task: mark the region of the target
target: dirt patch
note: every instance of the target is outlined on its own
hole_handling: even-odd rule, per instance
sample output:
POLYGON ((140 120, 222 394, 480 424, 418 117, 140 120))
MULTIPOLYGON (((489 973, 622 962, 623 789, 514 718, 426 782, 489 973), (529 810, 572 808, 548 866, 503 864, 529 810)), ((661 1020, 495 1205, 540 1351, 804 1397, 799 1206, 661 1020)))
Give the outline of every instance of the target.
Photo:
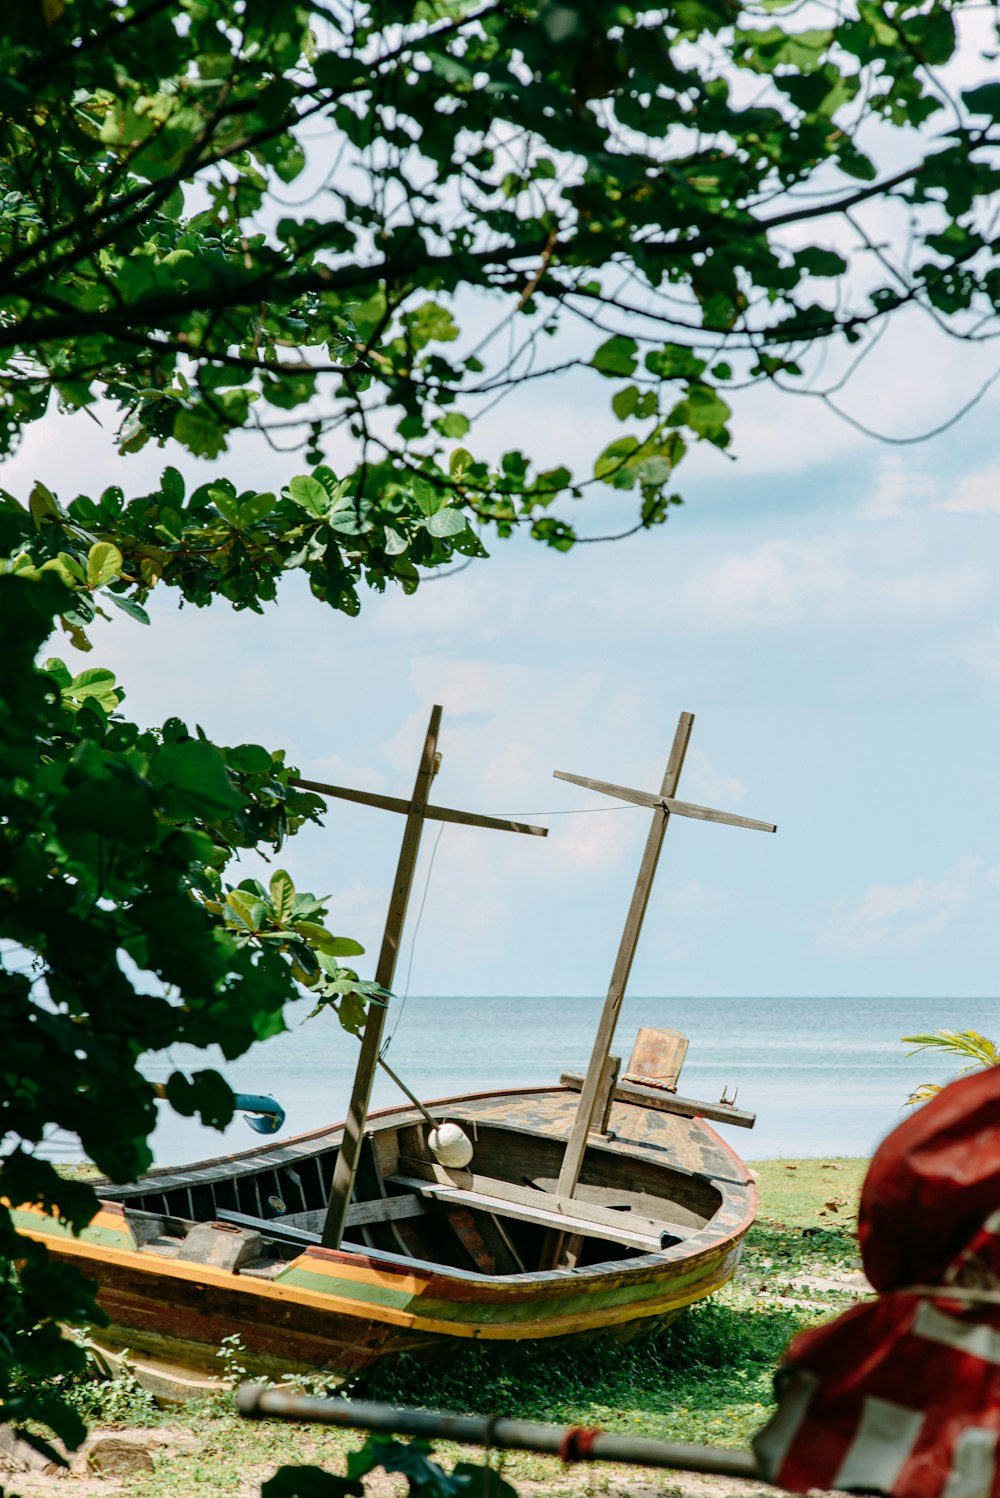
MULTIPOLYGON (((283 1462, 280 1457, 263 1464, 258 1456, 236 1472, 230 1462, 213 1480, 204 1469, 216 1454, 210 1430, 197 1437, 182 1429, 159 1427, 128 1430, 94 1430, 80 1451, 71 1455, 69 1469, 56 1473, 18 1472, 15 1491, 23 1498, 106 1498, 125 1493, 131 1498, 158 1498, 161 1494, 201 1492, 208 1498, 259 1498, 260 1484, 283 1462), (101 1446, 130 1447, 147 1455, 150 1461, 130 1470, 112 1469, 102 1474, 94 1472, 90 1458, 101 1446)), ((578 1464, 567 1467, 554 1458, 516 1456, 501 1461, 500 1468, 522 1498, 686 1498, 773 1498, 776 1489, 754 1480, 606 1464, 578 1464), (517 1470, 530 1463, 531 1476, 517 1470)), ((402 1477, 377 1470, 364 1480, 367 1498, 404 1498, 408 1487, 402 1477)), ((461 1452, 462 1459, 476 1461, 483 1454, 476 1448, 461 1452)), ((317 1459, 317 1453, 303 1451, 301 1459, 304 1465, 317 1459)), ((328 1459, 322 1463, 330 1471, 340 1470, 341 1463, 328 1459)))
POLYGON ((24 1468, 25 1455, 20 1446, 10 1453, 0 1447, 0 1473, 16 1475, 16 1492, 23 1498, 41 1498, 58 1493, 63 1498, 88 1498, 125 1491, 139 1492, 138 1480, 154 1473, 175 1457, 198 1450, 203 1443, 187 1431, 157 1427, 124 1430, 99 1428, 92 1430, 84 1444, 75 1452, 67 1453, 57 1441, 52 1443, 68 1461, 68 1467, 53 1469, 51 1465, 40 1466, 36 1454, 33 1467, 24 1468))

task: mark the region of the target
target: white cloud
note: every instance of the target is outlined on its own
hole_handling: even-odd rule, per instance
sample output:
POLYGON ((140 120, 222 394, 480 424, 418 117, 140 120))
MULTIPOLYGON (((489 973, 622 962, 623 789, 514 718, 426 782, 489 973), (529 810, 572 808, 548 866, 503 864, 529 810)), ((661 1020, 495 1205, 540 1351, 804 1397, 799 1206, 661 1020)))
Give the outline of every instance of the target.
POLYGON ((938 511, 969 514, 1000 514, 1000 465, 993 464, 966 474, 944 474, 916 466, 912 459, 899 454, 891 454, 881 458, 877 488, 863 511, 864 518, 876 520, 901 518, 922 511, 938 511))
POLYGON ((387 778, 376 767, 358 763, 339 754, 330 754, 303 760, 299 768, 304 778, 337 785, 352 789, 385 792, 387 778))
POLYGON ((897 518, 928 506, 938 497, 938 486, 936 480, 926 473, 914 469, 910 460, 897 453, 882 457, 879 465, 878 482, 875 492, 863 511, 865 518, 875 520, 897 518))
POLYGON ((688 750, 685 761, 684 770, 683 790, 678 792, 684 799, 711 804, 724 810, 728 803, 736 803, 744 796, 745 785, 737 778, 717 771, 708 756, 701 750, 695 747, 688 750))
POLYGON ((981 599, 991 585, 990 573, 975 562, 944 566, 930 558, 902 556, 897 545, 872 546, 870 539, 842 533, 815 537, 805 541, 779 538, 723 556, 696 569, 662 601, 671 615, 691 626, 720 631, 785 628, 804 620, 868 627, 873 621, 966 611, 981 599))
POLYGON ((769 541, 746 551, 732 553, 704 567, 681 587, 677 611, 713 628, 736 628, 785 625, 795 620, 807 602, 814 608, 846 597, 852 590, 852 578, 843 543, 837 539, 825 538, 804 543, 786 540, 769 541))
POLYGON ((819 933, 819 945, 824 952, 834 956, 853 957, 880 948, 910 950, 920 948, 929 937, 939 934, 980 894, 1000 882, 1000 866, 987 866, 982 858, 968 854, 940 877, 917 876, 905 883, 870 885, 859 902, 851 904, 842 902, 836 906, 825 929, 819 933))
POLYGON ((950 497, 939 500, 935 507, 947 511, 977 514, 991 514, 1000 513, 1000 466, 994 465, 962 477, 950 497))

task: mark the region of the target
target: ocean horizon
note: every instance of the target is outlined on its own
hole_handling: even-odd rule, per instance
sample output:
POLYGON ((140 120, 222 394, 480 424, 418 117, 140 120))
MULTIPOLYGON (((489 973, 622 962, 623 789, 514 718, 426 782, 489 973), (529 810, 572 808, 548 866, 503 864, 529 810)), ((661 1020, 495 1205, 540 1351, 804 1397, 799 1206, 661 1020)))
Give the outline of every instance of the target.
MULTIPOLYGON (((627 997, 612 1050, 627 1061, 639 1025, 679 1028, 691 1042, 678 1090, 687 1097, 716 1102, 723 1091, 758 1118, 753 1130, 718 1125, 723 1137, 745 1159, 867 1154, 908 1112, 907 1097, 922 1081, 947 1081, 960 1067, 945 1055, 908 1056, 902 1036, 944 1028, 996 1034, 998 1007, 994 998, 627 997)), ((388 1061, 414 1093, 429 1100, 470 1092, 558 1082, 561 1072, 585 1069, 603 1000, 599 997, 412 996, 392 1003, 387 1019, 388 1061)), ((253 1048, 246 1056, 228 1064, 219 1055, 176 1046, 168 1055, 150 1057, 143 1068, 152 1080, 164 1080, 173 1069, 218 1068, 236 1090, 274 1094, 287 1112, 282 1138, 338 1122, 345 1114, 359 1044, 326 1012, 308 1021, 309 1003, 287 1010, 289 1030, 253 1048)), ((194 1161, 250 1147, 260 1140, 239 1117, 220 1133, 178 1116, 163 1103, 152 1146, 158 1165, 194 1161)), ((379 1073, 373 1095, 373 1109, 406 1101, 388 1077, 379 1073)))

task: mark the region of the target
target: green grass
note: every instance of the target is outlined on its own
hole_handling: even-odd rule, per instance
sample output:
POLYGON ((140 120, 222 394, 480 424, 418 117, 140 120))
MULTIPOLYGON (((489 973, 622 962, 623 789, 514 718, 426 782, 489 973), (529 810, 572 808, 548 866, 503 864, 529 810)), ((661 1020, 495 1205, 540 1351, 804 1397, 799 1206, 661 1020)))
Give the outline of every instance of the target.
POLYGON ((487 1349, 472 1349, 436 1368, 408 1360, 370 1376, 353 1390, 358 1396, 394 1403, 485 1414, 494 1413, 558 1424, 598 1425, 607 1430, 678 1440, 705 1440, 730 1445, 744 1445, 769 1406, 773 1369, 790 1336, 811 1320, 807 1314, 720 1300, 692 1309, 665 1331, 624 1347, 603 1340, 573 1347, 508 1351, 506 1355, 487 1349))
MULTIPOLYGON (((572 1346, 474 1347, 439 1362, 404 1361, 372 1372, 349 1390, 357 1397, 468 1413, 499 1414, 544 1422, 582 1424, 659 1438, 744 1447, 772 1410, 772 1374, 789 1340, 799 1330, 848 1305, 857 1293, 856 1204, 866 1161, 773 1161, 756 1164, 762 1213, 749 1234, 737 1280, 710 1300, 689 1309, 672 1326, 626 1346, 602 1340, 572 1346)), ((163 1416, 183 1448, 156 1456, 157 1471, 129 1480, 136 1498, 200 1498, 207 1494, 245 1493, 248 1483, 284 1463, 316 1463, 342 1473, 347 1452, 362 1443, 356 1433, 239 1421, 229 1399, 163 1416)), ((625 1476, 615 1469, 567 1472, 555 1459, 508 1453, 502 1467, 510 1481, 540 1483, 543 1493, 602 1492, 625 1476)), ((140 1398, 131 1416, 127 1400, 100 1386, 85 1393, 88 1418, 106 1424, 155 1426, 140 1398)), ((460 1456, 459 1448, 440 1442, 435 1453, 447 1468, 460 1456)))
POLYGON ((861 1187, 868 1165, 867 1159, 843 1157, 820 1160, 808 1159, 785 1159, 756 1162, 751 1167, 756 1175, 760 1199, 760 1220, 790 1227, 804 1228, 823 1225, 853 1230, 861 1187))

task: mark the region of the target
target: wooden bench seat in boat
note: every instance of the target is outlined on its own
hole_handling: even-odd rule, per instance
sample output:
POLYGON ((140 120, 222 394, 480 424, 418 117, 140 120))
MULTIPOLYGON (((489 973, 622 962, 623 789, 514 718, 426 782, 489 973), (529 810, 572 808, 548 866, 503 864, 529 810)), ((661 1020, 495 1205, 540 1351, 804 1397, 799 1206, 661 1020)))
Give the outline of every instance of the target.
POLYGON ((621 1211, 486 1177, 472 1176, 470 1187, 397 1175, 388 1178, 387 1184, 401 1188, 423 1198, 449 1205, 460 1205, 502 1217, 533 1223, 546 1228, 557 1227, 589 1237, 602 1239, 647 1252, 657 1252, 669 1242, 691 1237, 697 1229, 675 1223, 653 1220, 628 1211, 621 1211))
MULTIPOLYGON (((424 1215, 435 1207, 461 1207, 547 1227, 556 1227, 647 1253, 658 1252, 669 1243, 690 1238, 699 1228, 578 1200, 488 1177, 470 1176, 468 1185, 398 1175, 389 1177, 385 1184, 403 1193, 352 1204, 348 1216, 348 1227, 408 1219, 424 1215)), ((320 1228, 322 1212, 294 1214, 287 1219, 265 1220, 224 1210, 218 1213, 219 1220, 265 1231, 274 1240, 293 1246, 321 1243, 320 1233, 297 1224, 292 1218, 310 1218, 310 1227, 320 1228)))
MULTIPOLYGON (((547 1227, 558 1225, 587 1237, 601 1239, 647 1253, 659 1252, 665 1245, 661 1239, 674 1240, 676 1235, 664 1229, 657 1235, 630 1232, 621 1227, 599 1224, 588 1217, 570 1217, 564 1213, 547 1211, 541 1208, 436 1183, 413 1181, 413 1189, 424 1197, 445 1207, 464 1207, 547 1227)), ((319 1246, 322 1235, 283 1223, 281 1219, 266 1220, 222 1209, 218 1215, 220 1221, 247 1228, 254 1228, 273 1241, 294 1247, 319 1246)), ((421 1198, 398 1196, 385 1199, 377 1204, 385 1214, 379 1220, 385 1220, 392 1206, 396 1207, 400 1218, 413 1216, 412 1202, 421 1198)), ((345 1242, 341 1245, 347 1252, 368 1252, 368 1246, 345 1242)), ((678 1229, 689 1237, 691 1229, 678 1229)))
MULTIPOLYGON (((220 1209, 216 1215, 220 1222, 259 1231, 264 1238, 287 1247, 303 1249, 308 1247, 321 1245, 321 1234, 294 1225, 282 1219, 266 1219, 226 1209, 220 1209)), ((341 1245, 346 1252, 365 1254, 369 1251, 368 1245, 345 1241, 341 1245)), ((393 1255, 387 1255, 402 1263, 410 1256, 393 1255)), ((245 1274, 252 1266, 239 1270, 245 1274)))
MULTIPOLYGON (((376 1221, 399 1220, 425 1214, 434 1203, 444 1207, 462 1207, 547 1227, 555 1226, 647 1253, 659 1252, 668 1243, 692 1236, 695 1230, 686 1225, 663 1223, 559 1197, 476 1176, 477 1190, 409 1177, 390 1177, 387 1184, 404 1188, 405 1194, 383 1198, 371 1203, 354 1204, 359 1220, 376 1221), (545 1206, 538 1202, 538 1196, 544 1196, 545 1206)), ((304 1247, 321 1243, 321 1235, 280 1219, 267 1220, 223 1209, 218 1213, 219 1221, 260 1231, 277 1243, 304 1247)), ((355 1246, 344 1244, 349 1252, 355 1246)))

